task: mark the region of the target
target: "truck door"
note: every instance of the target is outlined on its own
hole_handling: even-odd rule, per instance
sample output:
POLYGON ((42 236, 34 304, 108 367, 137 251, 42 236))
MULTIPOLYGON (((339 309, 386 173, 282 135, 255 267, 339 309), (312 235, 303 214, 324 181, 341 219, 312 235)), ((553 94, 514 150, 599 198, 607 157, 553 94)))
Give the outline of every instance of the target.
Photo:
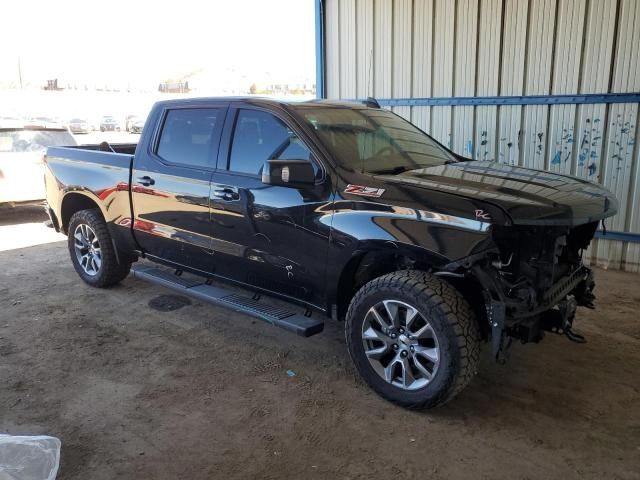
POLYGON ((325 172, 299 134, 280 117, 267 111, 250 107, 230 110, 216 172, 213 177, 211 194, 213 251, 214 265, 217 274, 259 288, 321 306, 324 297, 326 260, 330 227, 329 218, 324 209, 331 200, 331 188, 325 172), (318 175, 316 185, 303 189, 266 185, 261 182, 262 165, 269 159, 303 159, 313 161, 318 175))
POLYGON ((177 267, 184 266, 210 273, 212 264, 210 226, 210 185, 218 151, 220 137, 228 105, 223 103, 218 105, 208 102, 206 107, 169 108, 156 112, 158 129, 154 132, 144 132, 141 144, 149 146, 146 150, 136 152, 132 177, 132 197, 134 216, 133 230, 136 239, 145 254, 171 263, 177 267))

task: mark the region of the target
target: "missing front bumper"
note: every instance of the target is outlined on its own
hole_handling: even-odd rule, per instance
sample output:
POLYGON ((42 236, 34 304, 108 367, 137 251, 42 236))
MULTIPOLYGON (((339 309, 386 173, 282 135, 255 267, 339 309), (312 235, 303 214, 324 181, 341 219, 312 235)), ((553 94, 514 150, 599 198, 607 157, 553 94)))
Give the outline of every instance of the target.
POLYGON ((508 349, 514 338, 522 343, 539 342, 544 336, 545 331, 566 335, 570 340, 584 344, 584 337, 573 332, 573 324, 577 306, 586 306, 593 309, 593 289, 595 285, 592 270, 582 265, 570 274, 562 278, 537 298, 537 303, 527 305, 508 298, 496 279, 483 272, 479 276, 488 282, 487 295, 487 315, 490 325, 493 354, 498 361, 502 362, 506 361, 508 349))

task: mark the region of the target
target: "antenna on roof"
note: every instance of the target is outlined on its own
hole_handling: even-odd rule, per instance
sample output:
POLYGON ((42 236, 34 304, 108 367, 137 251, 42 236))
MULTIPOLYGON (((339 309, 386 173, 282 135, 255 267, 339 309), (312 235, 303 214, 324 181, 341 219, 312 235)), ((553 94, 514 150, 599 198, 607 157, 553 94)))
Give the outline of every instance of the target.
POLYGON ((373 89, 373 78, 372 74, 373 54, 373 49, 371 49, 370 52, 369 64, 368 77, 368 96, 371 96, 373 89))
POLYGON ((370 96, 363 102, 367 107, 380 109, 381 107, 377 100, 373 97, 370 96))

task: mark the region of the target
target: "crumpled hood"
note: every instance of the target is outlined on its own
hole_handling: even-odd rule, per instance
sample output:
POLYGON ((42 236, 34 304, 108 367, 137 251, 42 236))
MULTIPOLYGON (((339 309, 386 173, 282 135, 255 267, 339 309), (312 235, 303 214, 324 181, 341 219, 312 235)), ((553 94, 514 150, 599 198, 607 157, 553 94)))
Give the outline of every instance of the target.
POLYGON ((614 215, 618 209, 618 203, 614 195, 603 187, 574 177, 486 161, 469 161, 408 171, 398 175, 383 176, 385 182, 398 183, 459 195, 489 203, 505 211, 514 224, 539 225, 577 225, 600 220, 614 215))

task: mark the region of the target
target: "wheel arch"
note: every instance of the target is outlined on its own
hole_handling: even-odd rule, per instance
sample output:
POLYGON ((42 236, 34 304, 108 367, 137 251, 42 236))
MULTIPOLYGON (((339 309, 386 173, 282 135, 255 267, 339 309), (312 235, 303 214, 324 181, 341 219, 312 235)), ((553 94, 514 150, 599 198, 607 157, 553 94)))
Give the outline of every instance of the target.
MULTIPOLYGON (((332 301, 335 306, 335 317, 343 321, 352 298, 364 284, 376 278, 395 271, 409 269, 421 270, 429 272, 436 272, 450 260, 434 252, 419 247, 408 245, 400 245, 390 242, 370 248, 364 248, 356 250, 344 265, 336 283, 336 288, 332 301)), ((468 301, 474 313, 480 327, 481 338, 486 341, 489 336, 488 318, 482 284, 470 273, 463 276, 443 276, 439 278, 451 285, 468 301)))
POLYGON ((101 215, 105 218, 104 212, 98 202, 90 196, 82 192, 74 191, 66 194, 64 196, 61 203, 60 216, 60 226, 63 233, 67 234, 69 222, 72 216, 79 211, 90 209, 96 209, 100 211, 101 215))
POLYGON ((411 245, 401 244, 394 242, 383 242, 365 246, 354 251, 344 264, 335 283, 335 290, 331 296, 331 302, 335 307, 335 314, 338 319, 344 319, 351 299, 362 285, 375 278, 397 270, 412 269, 431 271, 447 263, 448 259, 432 251, 411 245))

